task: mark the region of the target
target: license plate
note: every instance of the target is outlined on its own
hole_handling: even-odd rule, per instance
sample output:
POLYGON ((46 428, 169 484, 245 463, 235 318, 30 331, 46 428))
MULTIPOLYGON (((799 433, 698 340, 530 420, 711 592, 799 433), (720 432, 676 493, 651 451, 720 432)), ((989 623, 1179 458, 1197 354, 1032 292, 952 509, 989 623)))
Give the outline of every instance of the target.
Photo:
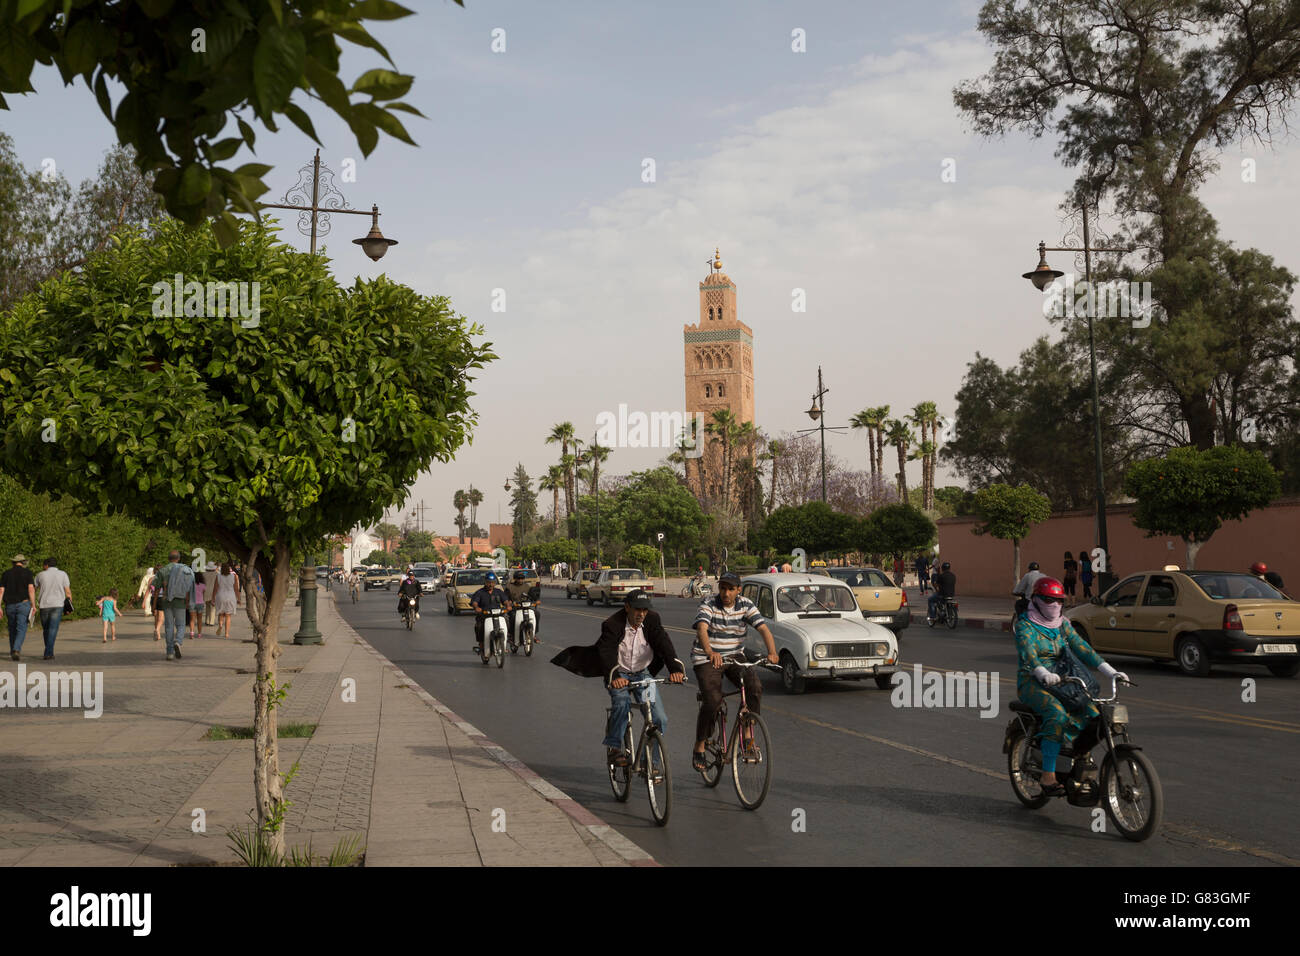
POLYGON ((862 668, 869 666, 867 660, 863 659, 840 659, 827 661, 827 665, 839 669, 862 668))
POLYGON ((1287 653, 1292 654, 1296 653, 1297 648, 1295 644, 1266 644, 1262 645, 1265 653, 1287 653))
POLYGON ((867 619, 871 622, 885 624, 892 623, 892 617, 886 616, 874 616, 867 619))

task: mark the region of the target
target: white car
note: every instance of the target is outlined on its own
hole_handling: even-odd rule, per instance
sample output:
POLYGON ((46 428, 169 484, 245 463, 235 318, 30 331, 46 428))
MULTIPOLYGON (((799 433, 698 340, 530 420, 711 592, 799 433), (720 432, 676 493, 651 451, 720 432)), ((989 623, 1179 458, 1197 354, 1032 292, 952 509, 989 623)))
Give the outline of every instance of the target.
POLYGON ((426 567, 416 566, 413 570, 414 577, 419 584, 422 593, 431 593, 435 591, 437 584, 436 574, 432 567, 426 567))
MULTIPOLYGON (((880 689, 892 688, 892 675, 899 671, 897 637, 888 627, 865 620, 852 592, 846 585, 820 574, 792 573, 755 575, 742 580, 741 595, 753 601, 771 629, 781 664, 783 685, 788 693, 803 693, 808 679, 859 680, 872 677, 880 689)), ((751 654, 767 654, 761 635, 749 628, 745 642, 751 654)))

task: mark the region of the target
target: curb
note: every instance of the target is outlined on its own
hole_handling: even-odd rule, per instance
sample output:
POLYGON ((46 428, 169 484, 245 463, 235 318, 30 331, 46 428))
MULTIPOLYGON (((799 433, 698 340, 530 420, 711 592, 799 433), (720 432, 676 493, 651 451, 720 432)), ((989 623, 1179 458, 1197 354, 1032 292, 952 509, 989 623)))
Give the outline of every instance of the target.
POLYGON ((470 740, 536 792, 567 815, 575 825, 600 842, 622 860, 632 866, 661 866, 653 857, 574 799, 550 783, 430 694, 400 668, 365 640, 342 616, 338 615, 340 623, 369 653, 378 658, 408 685, 422 701, 468 736, 470 740))

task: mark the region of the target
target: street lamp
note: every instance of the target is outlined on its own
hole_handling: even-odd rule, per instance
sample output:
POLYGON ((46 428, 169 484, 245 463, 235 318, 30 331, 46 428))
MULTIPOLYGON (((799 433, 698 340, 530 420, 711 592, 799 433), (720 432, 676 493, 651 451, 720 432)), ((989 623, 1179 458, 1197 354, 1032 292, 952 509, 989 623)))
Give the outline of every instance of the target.
MULTIPOLYGON (((804 430, 798 430, 798 434, 809 434, 815 431, 820 433, 821 449, 821 499, 824 503, 827 499, 825 459, 825 431, 829 429, 822 420, 824 409, 824 395, 830 391, 823 386, 821 365, 818 369, 818 388, 812 397, 812 405, 806 413, 813 421, 818 423, 818 427, 804 430)), ((849 426, 829 426, 830 431, 846 431, 849 426)))
POLYGON ((282 203, 258 203, 261 208, 289 209, 300 212, 299 231, 305 235, 310 235, 310 252, 315 255, 318 234, 323 237, 330 232, 330 216, 333 212, 372 216, 372 227, 365 237, 353 240, 369 258, 376 261, 385 254, 389 246, 397 244, 397 240, 385 238, 378 228, 379 211, 376 203, 370 211, 349 209, 341 192, 333 183, 333 172, 321 164, 318 147, 311 165, 299 169, 299 181, 284 195, 282 203), (299 197, 305 201, 307 197, 307 177, 310 169, 310 205, 288 203, 291 198, 299 197), (322 181, 322 167, 326 172, 322 181))
MULTIPOLYGON (((1092 308, 1085 308, 1087 318, 1094 431, 1097 543, 1103 558, 1105 570, 1097 572, 1098 593, 1104 593, 1114 582, 1114 575, 1110 568, 1104 483, 1103 450, 1101 426, 1099 390, 1092 308)), ((1035 269, 1022 275, 1041 292, 1065 274, 1048 266, 1045 255, 1046 251, 1083 252, 1085 268, 1085 282, 1091 291, 1091 253, 1096 252, 1125 254, 1132 249, 1091 247, 1087 200, 1080 198, 1079 205, 1082 221, 1083 247, 1046 247, 1043 241, 1038 244, 1039 262, 1035 269)))

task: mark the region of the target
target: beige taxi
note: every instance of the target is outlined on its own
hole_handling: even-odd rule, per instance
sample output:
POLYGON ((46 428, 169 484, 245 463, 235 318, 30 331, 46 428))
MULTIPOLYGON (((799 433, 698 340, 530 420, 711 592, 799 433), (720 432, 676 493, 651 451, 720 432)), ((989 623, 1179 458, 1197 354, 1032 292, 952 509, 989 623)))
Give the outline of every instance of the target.
POLYGON ((1074 627, 1097 651, 1175 661, 1187 675, 1207 677, 1213 663, 1263 665, 1277 677, 1293 677, 1300 672, 1300 604, 1252 574, 1240 572, 1182 570, 1171 566, 1126 577, 1105 593, 1065 612, 1074 627))
POLYGON ((864 618, 873 623, 881 624, 897 634, 910 625, 911 613, 904 589, 895 585, 881 570, 868 567, 831 567, 820 569, 817 573, 826 574, 848 585, 853 592, 864 618))

